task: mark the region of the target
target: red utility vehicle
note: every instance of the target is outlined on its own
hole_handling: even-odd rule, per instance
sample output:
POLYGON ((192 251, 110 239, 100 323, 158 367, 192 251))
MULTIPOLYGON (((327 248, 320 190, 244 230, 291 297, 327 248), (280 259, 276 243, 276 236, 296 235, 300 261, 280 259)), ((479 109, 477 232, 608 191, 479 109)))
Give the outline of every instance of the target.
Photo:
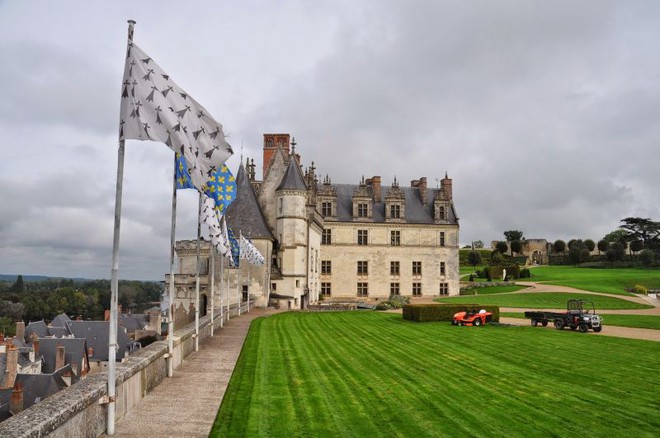
POLYGON ((477 312, 474 308, 472 311, 468 311, 458 312, 453 315, 452 321, 452 325, 469 326, 480 326, 492 321, 492 312, 488 312, 483 309, 477 312))

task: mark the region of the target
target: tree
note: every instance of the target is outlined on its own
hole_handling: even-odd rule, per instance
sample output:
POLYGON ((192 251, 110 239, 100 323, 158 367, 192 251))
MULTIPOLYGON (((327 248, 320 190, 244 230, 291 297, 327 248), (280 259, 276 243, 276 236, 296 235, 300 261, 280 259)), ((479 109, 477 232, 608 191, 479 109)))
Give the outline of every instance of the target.
POLYGON ((590 239, 586 239, 584 242, 585 245, 587 249, 591 252, 595 249, 596 245, 594 241, 590 239))
POLYGON ((655 260, 655 255, 653 251, 649 249, 644 249, 640 254, 640 260, 642 264, 643 265, 648 268, 650 268, 653 264, 655 260))
POLYGON ((484 248, 484 244, 483 241, 479 240, 477 240, 472 242, 472 247, 475 249, 480 249, 484 248))
POLYGON ((569 258, 575 267, 582 262, 588 261, 590 255, 588 250, 584 242, 580 240, 575 240, 569 247, 569 258))
POLYGON ((522 251, 523 246, 521 241, 519 240, 514 240, 510 242, 511 252, 512 257, 513 255, 513 253, 520 254, 522 251))
POLYGON ((508 241, 509 242, 517 240, 523 240, 523 232, 518 230, 511 230, 503 232, 507 242, 508 241))
POLYGON ((482 264, 482 259, 481 255, 479 251, 478 251, 473 250, 468 253, 468 255, 467 259, 469 264, 473 266, 473 270, 476 270, 476 266, 482 264))
POLYGON ((630 244, 629 248, 630 248, 631 253, 635 254, 643 249, 644 249, 644 243, 640 240, 633 240, 630 244))
POLYGON ((621 261, 624 259, 625 255, 625 247, 623 243, 619 242, 615 242, 610 245, 608 251, 613 251, 614 255, 614 261, 621 261))
POLYGON ((566 244, 563 240, 559 239, 560 240, 556 240, 553 244, 553 251, 557 253, 563 253, 566 249, 566 244))
POLYGON ((624 231, 628 235, 628 240, 632 240, 634 238, 642 241, 645 248, 650 248, 651 244, 660 242, 660 222, 653 221, 649 218, 628 217, 621 220, 623 224, 619 226, 619 229, 624 231))
POLYGON ((9 291, 12 292, 19 293, 23 292, 25 288, 24 283, 24 281, 22 275, 18 275, 16 280, 14 284, 10 287, 9 291))
POLYGON ((502 241, 498 241, 496 245, 496 249, 499 253, 504 254, 508 251, 508 246, 507 242, 502 241))
POLYGON ((628 232, 622 229, 617 229, 605 235, 603 239, 610 243, 619 242, 624 243, 624 245, 627 240, 628 234, 628 232))
POLYGON ((601 252, 605 252, 608 248, 609 246, 609 242, 607 240, 603 239, 602 239, 598 242, 597 246, 599 251, 599 255, 601 252))

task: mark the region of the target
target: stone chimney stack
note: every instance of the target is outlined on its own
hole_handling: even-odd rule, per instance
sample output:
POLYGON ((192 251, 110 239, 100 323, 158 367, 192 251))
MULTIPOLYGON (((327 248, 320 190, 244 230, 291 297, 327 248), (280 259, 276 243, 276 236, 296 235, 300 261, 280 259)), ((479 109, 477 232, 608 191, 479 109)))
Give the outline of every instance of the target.
POLYGON ((285 156, 289 155, 290 134, 264 134, 263 159, 262 167, 263 171, 262 178, 263 180, 268 172, 268 170, 272 159, 279 146, 281 148, 285 156))
POLYGON ((107 308, 104 312, 104 321, 109 321, 110 319, 110 310, 108 309, 107 308))
POLYGON ((20 384, 16 384, 12 392, 10 399, 10 411, 14 416, 23 410, 23 386, 20 384))
POLYGON ((56 349, 55 370, 58 370, 65 366, 65 349, 64 345, 58 344, 56 347, 56 349))
POLYGON ((447 173, 445 173, 445 177, 441 181, 441 190, 446 200, 452 200, 453 195, 452 192, 452 179, 448 179, 447 173))
POLYGON ((21 320, 16 322, 16 332, 15 337, 20 340, 24 342, 25 340, 25 325, 24 321, 21 320))
POLYGON ((367 180, 367 185, 371 185, 372 189, 373 201, 376 202, 382 202, 381 176, 373 176, 373 177, 367 180))
POLYGON ((33 342, 32 346, 35 354, 35 357, 39 358, 39 346, 40 346, 38 338, 37 340, 36 338, 33 342))
POLYGON ((19 352, 17 348, 13 345, 8 345, 6 355, 6 370, 5 381, 3 387, 6 388, 13 388, 15 383, 17 373, 18 359, 19 352))
POLYGON ((427 177, 421 177, 418 182, 418 186, 420 197, 424 206, 428 205, 427 177))

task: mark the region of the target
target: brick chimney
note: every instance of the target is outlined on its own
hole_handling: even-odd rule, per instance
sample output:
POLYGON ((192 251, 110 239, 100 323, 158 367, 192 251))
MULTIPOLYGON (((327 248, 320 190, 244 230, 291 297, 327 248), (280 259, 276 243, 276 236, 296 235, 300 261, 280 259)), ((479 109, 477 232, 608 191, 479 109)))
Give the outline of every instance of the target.
POLYGON ((56 348, 55 369, 56 370, 58 370, 65 366, 65 349, 64 345, 58 344, 57 344, 56 348))
POLYGON ((36 357, 38 358, 39 350, 39 346, 40 346, 38 338, 37 340, 36 338, 33 342, 32 346, 36 357))
POLYGON ((448 179, 447 173, 445 173, 445 177, 441 181, 441 190, 446 200, 452 200, 452 179, 448 179))
POLYGON ((5 381, 3 387, 6 388, 13 388, 15 383, 17 372, 18 358, 19 352, 17 348, 13 345, 8 345, 6 355, 6 370, 5 381))
POLYGON ((427 206, 428 202, 427 180, 427 178, 422 176, 419 180, 418 185, 419 192, 423 205, 427 206))
POLYGON ((20 340, 24 342, 25 340, 25 325, 24 321, 21 320, 16 322, 16 333, 15 337, 20 340))
POLYGON ((14 387, 10 399, 10 411, 14 416, 23 410, 23 386, 17 383, 14 387))
POLYGON ((379 176, 373 176, 373 177, 367 180, 366 183, 372 187, 372 191, 373 199, 374 202, 382 202, 382 196, 381 198, 382 193, 381 186, 381 177, 379 176))
POLYGON ((108 309, 107 308, 104 312, 104 321, 109 321, 110 319, 110 310, 108 309))
POLYGON ((88 357, 91 358, 94 356, 94 348, 93 346, 89 346, 88 349, 88 357))
POLYGON ((262 179, 265 178, 272 159, 279 146, 287 157, 289 153, 290 134, 264 134, 263 158, 262 169, 263 170, 262 179))

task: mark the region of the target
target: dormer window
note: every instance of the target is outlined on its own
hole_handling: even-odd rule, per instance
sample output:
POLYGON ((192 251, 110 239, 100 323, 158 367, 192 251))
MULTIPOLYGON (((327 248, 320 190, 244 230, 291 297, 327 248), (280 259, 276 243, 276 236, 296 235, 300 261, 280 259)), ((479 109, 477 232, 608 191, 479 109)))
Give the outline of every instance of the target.
POLYGON ((439 219, 442 220, 446 220, 446 210, 444 206, 440 206, 439 209, 438 214, 439 212, 439 219))
POLYGON ((333 216, 332 209, 332 202, 322 202, 322 205, 321 212, 324 217, 329 216, 333 216))
POLYGON ((399 219, 401 216, 401 206, 397 204, 392 204, 394 205, 390 205, 390 218, 395 219, 399 219))
POLYGON ((357 208, 357 216, 362 218, 367 217, 368 217, 368 204, 366 203, 358 203, 357 208))

